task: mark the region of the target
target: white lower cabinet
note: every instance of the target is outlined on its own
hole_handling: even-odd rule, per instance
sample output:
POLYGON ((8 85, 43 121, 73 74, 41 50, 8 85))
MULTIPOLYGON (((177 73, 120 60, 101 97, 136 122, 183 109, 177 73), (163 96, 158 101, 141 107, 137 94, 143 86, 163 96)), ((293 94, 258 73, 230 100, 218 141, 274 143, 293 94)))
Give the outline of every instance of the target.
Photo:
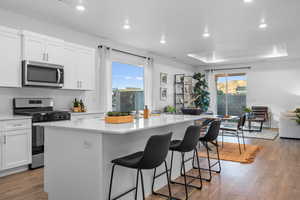
POLYGON ((12 129, 11 127, 6 127, 5 124, 13 124, 14 122, 7 123, 7 122, 0 122, 1 123, 2 123, 2 129, 0 133, 1 138, 0 149, 1 149, 0 156, 0 170, 5 170, 14 168, 26 165, 31 163, 31 138, 32 132, 31 134, 32 129, 28 127, 23 129, 17 128, 22 125, 19 123, 27 123, 23 125, 26 127, 30 122, 29 118, 28 121, 24 120, 20 121, 16 119, 15 125, 16 123, 16 129, 12 129))

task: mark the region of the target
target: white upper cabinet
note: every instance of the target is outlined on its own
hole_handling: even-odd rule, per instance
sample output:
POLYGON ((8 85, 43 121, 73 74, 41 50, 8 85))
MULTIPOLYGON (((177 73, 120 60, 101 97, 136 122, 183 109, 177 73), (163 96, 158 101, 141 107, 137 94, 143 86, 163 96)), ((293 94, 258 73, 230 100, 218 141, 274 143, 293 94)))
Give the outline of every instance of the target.
POLYGON ((65 80, 64 89, 87 90, 94 90, 95 84, 95 51, 94 49, 75 44, 69 43, 65 43, 64 61, 64 69, 65 73, 64 80, 65 80))
POLYGON ((78 54, 79 54, 78 58, 78 67, 77 72, 78 70, 79 79, 78 77, 80 84, 80 88, 84 90, 93 90, 95 86, 95 53, 94 49, 84 48, 83 49, 79 49, 78 54))
POLYGON ((82 90, 94 90, 95 86, 95 79, 96 75, 95 70, 95 49, 76 44, 65 42, 64 40, 28 31, 20 31, 0 26, 0 71, 6 73, 0 73, 0 87, 22 87, 22 68, 21 64, 23 60, 62 65, 64 66, 64 85, 63 89, 82 90))
POLYGON ((1 59, 0 66, 0 87, 21 87, 21 37, 19 31, 12 29, 0 26, 0 61, 1 59))
POLYGON ((64 54, 65 54, 64 63, 64 89, 79 89, 79 86, 77 69, 78 61, 77 63, 78 56, 77 51, 78 47, 74 44, 70 43, 65 43, 64 54))
POLYGON ((23 34, 23 59, 32 61, 43 62, 54 64, 62 64, 63 62, 64 45, 64 41, 59 39, 39 34, 27 31, 23 31, 22 36, 23 34))
POLYGON ((56 39, 48 38, 46 41, 46 54, 47 62, 57 64, 63 64, 64 52, 64 41, 56 39))

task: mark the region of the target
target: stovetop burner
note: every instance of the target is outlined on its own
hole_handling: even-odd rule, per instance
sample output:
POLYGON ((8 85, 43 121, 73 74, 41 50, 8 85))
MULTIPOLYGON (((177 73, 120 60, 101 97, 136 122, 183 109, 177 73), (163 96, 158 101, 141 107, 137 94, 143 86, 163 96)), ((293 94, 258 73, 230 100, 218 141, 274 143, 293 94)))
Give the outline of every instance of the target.
POLYGON ((14 114, 19 115, 23 115, 32 116, 32 121, 35 122, 44 122, 55 121, 66 120, 70 120, 71 117, 69 112, 65 111, 57 111, 53 109, 53 99, 49 98, 34 98, 36 99, 28 98, 17 98, 13 100, 13 104, 14 114))

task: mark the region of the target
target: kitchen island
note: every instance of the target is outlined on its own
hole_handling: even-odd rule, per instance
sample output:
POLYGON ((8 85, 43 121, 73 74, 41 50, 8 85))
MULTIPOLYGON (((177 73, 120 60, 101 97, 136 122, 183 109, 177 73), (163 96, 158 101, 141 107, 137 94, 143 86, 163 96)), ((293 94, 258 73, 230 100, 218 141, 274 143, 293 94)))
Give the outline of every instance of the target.
MULTIPOLYGON (((136 120, 132 123, 122 124, 106 124, 103 118, 85 119, 40 124, 45 127, 45 174, 44 176, 45 190, 48 194, 48 200, 102 200, 107 199, 110 173, 112 165, 110 161, 116 158, 139 151, 143 150, 147 141, 152 135, 162 134, 173 132, 173 139, 182 139, 186 128, 195 123, 193 122, 209 116, 202 115, 198 116, 180 115, 162 115, 160 116, 154 116, 148 119, 140 119, 136 120)), ((129 169, 120 167, 116 167, 113 189, 113 197, 119 194, 135 185, 136 171, 129 169)), ((151 194, 151 189, 153 170, 144 170, 145 191, 147 195, 151 194)), ((175 153, 172 178, 180 176, 180 155, 175 153)), ((166 177, 157 178, 156 190, 167 184, 166 177)), ((133 200, 133 194, 126 195, 123 199, 133 200)), ((163 171, 163 166, 157 168, 158 172, 163 171)), ((169 165, 170 158, 168 156, 167 161, 169 165)))

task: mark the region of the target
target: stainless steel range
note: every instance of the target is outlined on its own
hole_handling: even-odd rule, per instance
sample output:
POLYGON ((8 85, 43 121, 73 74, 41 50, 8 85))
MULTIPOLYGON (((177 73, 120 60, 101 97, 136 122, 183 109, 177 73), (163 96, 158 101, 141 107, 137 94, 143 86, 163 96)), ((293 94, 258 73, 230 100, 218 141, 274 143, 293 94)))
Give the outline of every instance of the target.
POLYGON ((54 100, 51 98, 14 98, 13 101, 13 111, 15 115, 21 115, 32 116, 32 124, 33 122, 32 131, 32 163, 30 166, 31 169, 39 168, 44 166, 44 128, 40 126, 35 126, 34 123, 41 122, 46 122, 66 120, 70 120, 71 116, 69 112, 65 111, 58 111, 54 110, 54 100))

